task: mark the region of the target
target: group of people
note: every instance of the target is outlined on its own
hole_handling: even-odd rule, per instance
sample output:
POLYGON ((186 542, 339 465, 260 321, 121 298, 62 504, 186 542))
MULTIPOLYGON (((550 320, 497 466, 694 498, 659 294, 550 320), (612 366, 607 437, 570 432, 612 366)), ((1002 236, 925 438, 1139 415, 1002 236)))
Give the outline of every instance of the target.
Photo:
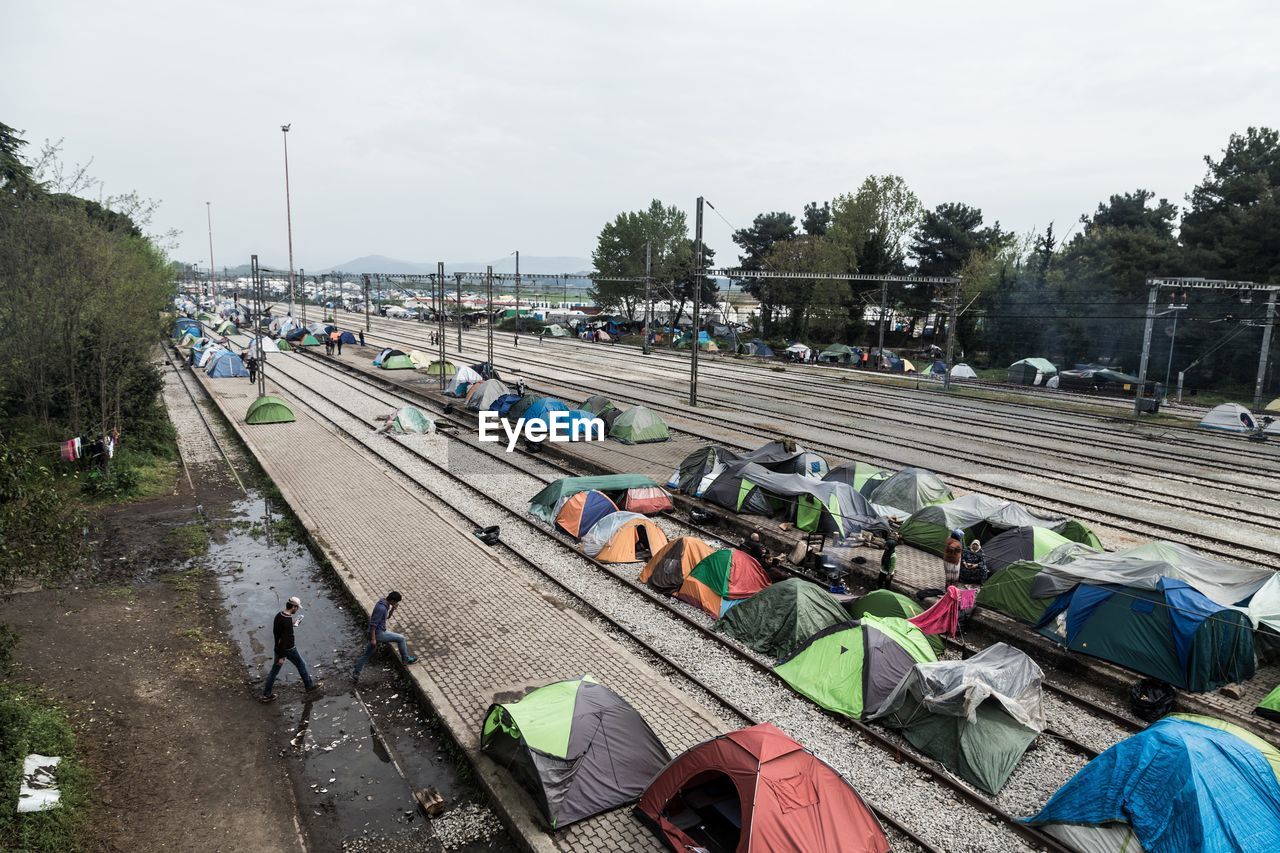
POLYGON ((981 541, 973 539, 966 548, 964 541, 964 532, 958 528, 950 532, 944 551, 943 560, 947 584, 961 583, 975 585, 980 585, 985 582, 989 574, 985 555, 982 551, 981 541))
MULTIPOLYGON (((323 682, 314 679, 296 645, 295 630, 302 622, 300 598, 293 596, 288 599, 284 608, 275 615, 273 622, 273 664, 264 684, 260 699, 264 703, 274 702, 277 697, 273 690, 278 674, 287 660, 297 669, 307 693, 311 693, 323 687, 323 682)), ((402 661, 406 665, 415 663, 417 658, 409 653, 406 638, 401 634, 388 630, 388 624, 403 599, 399 591, 390 591, 375 604, 369 619, 368 642, 364 644, 350 674, 352 682, 358 682, 361 672, 381 644, 396 644, 402 661)))
POLYGON ((332 330, 325 335, 324 343, 327 355, 331 356, 335 354, 335 349, 337 355, 341 355, 342 349, 342 332, 335 326, 332 330))

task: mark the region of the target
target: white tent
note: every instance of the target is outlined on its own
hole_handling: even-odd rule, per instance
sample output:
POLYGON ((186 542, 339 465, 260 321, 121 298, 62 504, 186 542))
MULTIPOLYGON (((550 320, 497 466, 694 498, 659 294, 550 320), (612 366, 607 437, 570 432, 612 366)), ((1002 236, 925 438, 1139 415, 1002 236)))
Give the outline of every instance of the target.
POLYGON ((801 343, 796 343, 787 347, 785 351, 806 359, 810 358, 811 349, 807 346, 801 343))
POLYGON ((1208 429, 1241 433, 1251 432, 1256 426, 1256 421, 1248 409, 1238 403, 1223 403, 1210 410, 1200 422, 1199 426, 1208 429), (1247 417, 1248 424, 1244 423, 1247 417))
POLYGON ((977 375, 971 367, 963 363, 958 363, 951 368, 951 379, 976 379, 977 375))

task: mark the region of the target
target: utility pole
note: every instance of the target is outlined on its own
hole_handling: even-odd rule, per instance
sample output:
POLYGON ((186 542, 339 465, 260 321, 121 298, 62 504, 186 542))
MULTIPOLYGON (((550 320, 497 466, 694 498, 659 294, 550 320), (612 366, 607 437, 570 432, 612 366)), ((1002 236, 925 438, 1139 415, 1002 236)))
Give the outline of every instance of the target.
MULTIPOLYGON (((518 339, 522 326, 520 308, 520 288, 521 282, 519 261, 520 261, 519 250, 514 251, 515 259, 515 287, 516 329, 515 338, 518 346, 518 339)), ((493 268, 489 267, 489 275, 491 276, 493 268)))
POLYGON ((445 368, 446 360, 445 323, 445 283, 444 262, 438 262, 436 280, 439 290, 439 308, 437 312, 438 338, 438 352, 440 376, 440 391, 444 391, 446 387, 445 368))
MULTIPOLYGON (((252 254, 251 259, 251 279, 254 295, 254 314, 258 314, 263 310, 264 302, 262 291, 262 281, 257 254, 252 254)), ((260 397, 265 395, 265 372, 266 360, 262 345, 262 331, 260 322, 255 322, 256 341, 255 354, 258 360, 258 389, 260 397)))
POLYGON ((299 268, 298 273, 298 279, 302 287, 302 291, 300 299, 301 306, 302 322, 305 327, 307 316, 307 306, 306 281, 305 270, 299 268))
POLYGON ((643 336, 642 352, 646 355, 650 355, 650 329, 652 309, 651 292, 651 241, 646 239, 645 272, 645 318, 643 336))
POLYGON ((368 274, 363 274, 364 303, 365 313, 365 329, 366 333, 370 332, 370 293, 371 287, 370 282, 370 278, 368 274))
POLYGON ((212 287, 216 295, 216 268, 214 265, 214 258, 211 221, 211 202, 206 201, 207 213, 208 233, 210 256, 210 266, 212 287))
POLYGON ((950 313, 947 336, 946 358, 943 391, 949 391, 951 384, 951 372, 954 362, 954 346, 958 325, 958 321, 960 290, 960 281, 958 277, 952 286, 950 313))
MULTIPOLYGON (((491 265, 486 269, 487 302, 488 322, 486 323, 487 337, 487 360, 492 366, 493 360, 493 340, 494 318, 493 291, 493 273, 491 265)), ((518 316, 518 306, 517 308, 517 318, 518 316)))
POLYGON ((463 328, 462 311, 462 282, 464 275, 463 273, 455 273, 456 286, 457 318, 457 348, 460 355, 462 352, 462 332, 463 328))
POLYGON ((292 124, 281 125, 284 147, 284 156, 286 191, 286 202, 288 237, 288 250, 290 275, 289 314, 291 317, 294 308, 295 288, 291 222, 291 208, 288 161, 287 136, 292 124))
POLYGON ((1262 406, 1262 399, 1272 331, 1276 318, 1277 291, 1273 289, 1269 292, 1265 324, 1263 328, 1261 349, 1253 402, 1253 411, 1260 411, 1262 406))
POLYGON ((697 407, 697 373, 700 338, 700 311, 703 265, 703 217, 704 197, 697 198, 696 211, 694 287, 693 304, 693 331, 689 403, 691 407, 697 407))
POLYGON ((1138 384, 1135 396, 1134 412, 1135 416, 1140 414, 1142 409, 1142 402, 1146 379, 1149 357, 1149 349, 1151 343, 1159 283, 1151 282, 1146 317, 1138 378, 1138 384))
POLYGON ((883 358, 887 309, 887 298, 888 280, 882 280, 880 309, 879 316, 879 338, 875 369, 880 370, 883 363, 883 358))

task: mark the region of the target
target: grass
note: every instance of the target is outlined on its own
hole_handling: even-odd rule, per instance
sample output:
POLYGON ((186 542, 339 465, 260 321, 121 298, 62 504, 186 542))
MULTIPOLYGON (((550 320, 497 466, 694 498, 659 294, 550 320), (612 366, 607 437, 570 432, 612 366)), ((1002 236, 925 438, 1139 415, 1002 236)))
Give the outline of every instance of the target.
POLYGON ((196 606, 199 590, 199 580, 204 570, 200 568, 194 568, 180 572, 159 576, 160 582, 171 585, 179 595, 179 600, 175 607, 181 611, 196 606))
POLYGON ((205 526, 201 524, 192 524, 175 528, 169 531, 166 538, 185 559, 192 559, 202 556, 208 552, 209 546, 209 538, 205 526))
POLYGON ((77 761, 75 736, 67 717, 58 707, 39 694, 14 683, 0 684, 0 791, 0 849, 33 853, 79 850, 79 840, 85 828, 91 787, 88 771, 77 761), (26 814, 16 813, 22 762, 29 753, 63 757, 55 775, 61 794, 61 805, 53 810, 26 814))

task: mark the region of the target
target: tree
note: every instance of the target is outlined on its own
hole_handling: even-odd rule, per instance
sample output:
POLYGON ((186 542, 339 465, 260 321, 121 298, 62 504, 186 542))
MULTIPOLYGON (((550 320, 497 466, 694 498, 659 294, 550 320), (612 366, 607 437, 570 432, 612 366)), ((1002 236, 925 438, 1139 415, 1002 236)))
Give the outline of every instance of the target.
POLYGON ((21 153, 22 147, 28 144, 14 128, 0 122, 0 192, 23 198, 33 196, 39 192, 40 188, 29 165, 22 160, 21 153))
POLYGON ((1012 241, 1013 235, 1001 229, 999 223, 984 228, 982 210, 960 203, 944 203, 929 211, 924 212, 907 251, 915 261, 915 271, 918 275, 941 277, 956 275, 976 250, 992 256, 1012 241))
POLYGON ((829 229, 831 221, 831 202, 823 202, 820 208, 817 202, 805 203, 802 222, 805 233, 811 236, 824 236, 829 229))
MULTIPOLYGON (((695 295, 701 298, 701 306, 713 306, 718 304, 718 285, 715 280, 709 277, 696 275, 696 241, 687 240, 675 261, 670 289, 671 302, 676 306, 671 322, 673 326, 677 326, 686 309, 691 308, 695 295)), ((703 268, 707 269, 713 266, 715 251, 704 244, 703 249, 703 268)))
POLYGON ((905 271, 905 251, 907 238, 920 219, 921 203, 899 175, 868 176, 855 193, 838 195, 831 204, 831 225, 826 235, 845 253, 849 271, 872 274, 900 274, 905 271))
MULTIPOLYGON (((796 235, 794 216, 784 211, 758 214, 750 228, 736 230, 731 238, 744 251, 739 257, 740 266, 746 270, 762 271, 771 269, 766 260, 778 243, 792 240, 796 235)), ((778 282, 767 279, 750 279, 743 286, 743 290, 757 298, 761 304, 761 316, 764 334, 768 336, 772 332, 773 315, 779 296, 778 282)))
MULTIPOLYGON (((831 279, 773 279, 779 286, 777 292, 778 306, 786 310, 789 321, 787 331, 789 337, 796 338, 817 335, 829 340, 846 338, 847 314, 850 295, 845 282, 831 279)), ((768 257, 768 268, 778 272, 839 272, 843 261, 841 254, 829 241, 817 236, 802 235, 793 239, 776 243, 768 257)))
POLYGON ((672 281, 677 267, 690 264, 691 252, 686 216, 683 211, 654 199, 645 210, 621 213, 600 232, 596 248, 592 255, 595 272, 601 277, 595 279, 591 292, 593 300, 604 310, 619 311, 633 321, 644 297, 644 283, 609 281, 602 277, 643 277, 645 273, 646 240, 650 245, 653 279, 657 282, 672 281))

